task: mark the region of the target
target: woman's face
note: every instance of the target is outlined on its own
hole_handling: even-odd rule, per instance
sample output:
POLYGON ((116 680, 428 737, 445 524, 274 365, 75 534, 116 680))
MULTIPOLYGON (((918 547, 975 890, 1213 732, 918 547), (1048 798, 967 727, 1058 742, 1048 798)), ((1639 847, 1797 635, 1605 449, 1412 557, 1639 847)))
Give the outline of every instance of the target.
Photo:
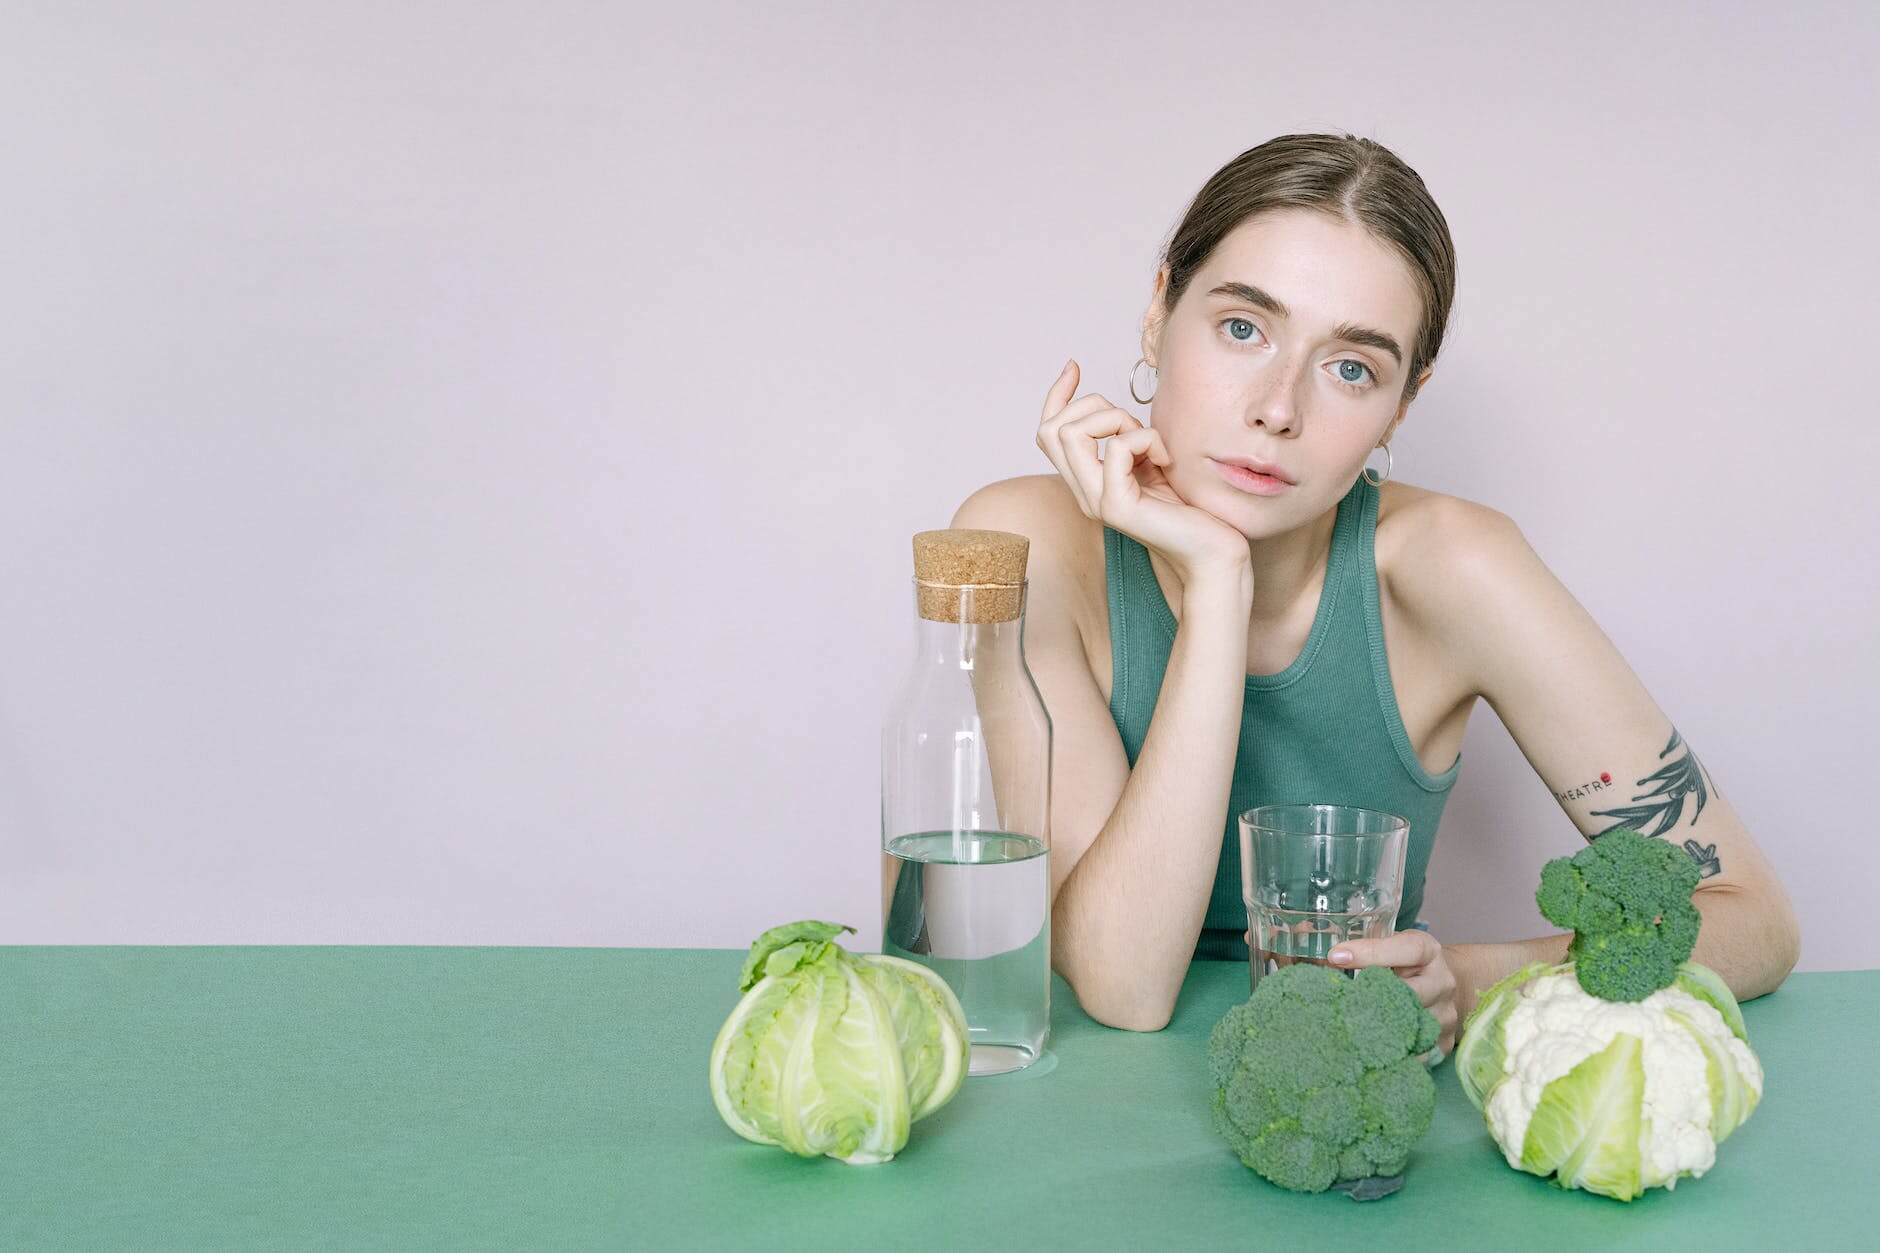
POLYGON ((1310 210, 1281 210, 1258 215, 1226 235, 1165 319, 1155 322, 1166 277, 1159 275, 1144 344, 1158 371, 1151 420, 1173 457, 1166 475, 1178 496, 1233 525, 1251 539, 1275 535, 1307 524, 1335 506, 1402 412, 1401 399, 1423 307, 1408 263, 1358 225, 1310 210), (1252 476, 1231 467, 1239 459, 1273 469, 1279 477, 1252 476))

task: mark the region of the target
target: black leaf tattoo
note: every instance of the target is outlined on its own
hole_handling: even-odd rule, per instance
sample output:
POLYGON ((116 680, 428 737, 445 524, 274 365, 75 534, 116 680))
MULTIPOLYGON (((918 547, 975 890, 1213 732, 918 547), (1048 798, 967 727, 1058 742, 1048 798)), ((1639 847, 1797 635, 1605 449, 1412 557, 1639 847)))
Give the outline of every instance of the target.
MULTIPOLYGON (((1593 811, 1593 816, 1612 817, 1615 823, 1591 837, 1595 838, 1626 826, 1656 838, 1671 830, 1683 818, 1687 798, 1695 798, 1690 820, 1695 825, 1708 799, 1710 786, 1699 760, 1674 729, 1666 747, 1659 755, 1661 762, 1682 746, 1683 754, 1639 781, 1642 791, 1630 805, 1604 811, 1593 811)), ((1700 877, 1709 877, 1722 872, 1715 845, 1705 846, 1690 838, 1682 847, 1700 865, 1700 877)))
POLYGON ((1700 878, 1708 878, 1720 873, 1721 869, 1720 861, 1716 856, 1716 845, 1701 845, 1695 838, 1684 840, 1683 849, 1699 864, 1700 878))

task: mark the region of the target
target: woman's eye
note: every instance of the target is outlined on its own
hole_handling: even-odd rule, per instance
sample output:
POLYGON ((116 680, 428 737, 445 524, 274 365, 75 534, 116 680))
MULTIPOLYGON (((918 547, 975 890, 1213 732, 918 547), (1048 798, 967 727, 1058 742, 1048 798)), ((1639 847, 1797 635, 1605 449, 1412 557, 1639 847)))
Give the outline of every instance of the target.
POLYGON ((1351 359, 1343 359, 1334 363, 1337 377, 1341 382, 1350 385, 1360 385, 1366 383, 1372 375, 1370 368, 1361 362, 1351 359))
POLYGON ((1227 328, 1227 334, 1238 342, 1254 342, 1253 337, 1259 335, 1258 328, 1250 320, 1241 318, 1231 318, 1224 321, 1223 325, 1227 328))

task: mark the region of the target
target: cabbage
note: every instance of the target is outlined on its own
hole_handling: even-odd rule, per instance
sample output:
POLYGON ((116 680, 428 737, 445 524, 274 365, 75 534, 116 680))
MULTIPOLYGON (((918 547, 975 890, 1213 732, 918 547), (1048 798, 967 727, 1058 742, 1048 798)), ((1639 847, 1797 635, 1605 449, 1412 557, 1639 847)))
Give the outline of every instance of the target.
POLYGON ((1650 1186, 1672 1188, 1681 1176, 1699 1177, 1714 1165, 1717 1146, 1747 1118, 1761 1098, 1764 1072, 1747 1043, 1741 1013, 1726 985, 1712 971, 1687 961, 1672 984, 1637 1002, 1595 999, 1580 986, 1572 965, 1531 964, 1491 988, 1470 1016, 1454 1060, 1466 1096, 1484 1113, 1490 1132, 1510 1165, 1558 1183, 1628 1201, 1650 1186))
POLYGON ((960 1002, 942 978, 924 966, 890 956, 848 953, 833 938, 852 927, 807 920, 772 929, 753 942, 741 975, 742 998, 718 1032, 710 1056, 710 1085, 715 1108, 730 1128, 746 1139, 808 1157, 827 1155, 855 1165, 888 1162, 906 1144, 910 1124, 941 1108, 958 1092, 967 1070, 969 1033, 960 1002))

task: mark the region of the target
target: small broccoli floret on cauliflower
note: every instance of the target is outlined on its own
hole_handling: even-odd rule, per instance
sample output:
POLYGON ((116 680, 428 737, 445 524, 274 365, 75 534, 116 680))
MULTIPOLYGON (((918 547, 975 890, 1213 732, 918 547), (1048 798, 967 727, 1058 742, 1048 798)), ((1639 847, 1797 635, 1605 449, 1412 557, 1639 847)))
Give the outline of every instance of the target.
POLYGON ((1690 898, 1699 878, 1699 867, 1681 847, 1623 828, 1605 834, 1575 855, 1546 863, 1535 899, 1543 915, 1554 924, 1576 931, 1568 952, 1582 987, 1591 995, 1609 1001, 1636 1002, 1673 983, 1679 966, 1692 953, 1701 918, 1690 898))
POLYGON ((1280 1187, 1317 1193, 1337 1183, 1402 1173, 1413 1144, 1428 1130, 1434 1110, 1435 1086, 1419 1056, 1435 1044, 1440 1027, 1406 983, 1387 969, 1367 968, 1350 978, 1325 967, 1298 963, 1263 978, 1252 999, 1232 1009, 1216 1024, 1208 1044, 1208 1063, 1216 1088, 1213 1106, 1217 1127, 1244 1164, 1280 1187))

